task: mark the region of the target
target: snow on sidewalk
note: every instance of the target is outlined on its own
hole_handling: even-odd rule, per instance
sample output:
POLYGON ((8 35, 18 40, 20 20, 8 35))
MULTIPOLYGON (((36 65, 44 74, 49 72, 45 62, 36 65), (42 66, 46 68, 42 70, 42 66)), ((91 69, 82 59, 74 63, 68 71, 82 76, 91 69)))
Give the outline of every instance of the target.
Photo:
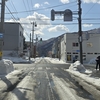
POLYGON ((10 60, 6 59, 2 59, 1 61, 0 59, 0 75, 5 75, 13 71, 14 71, 13 62, 10 60))
MULTIPOLYGON (((91 70, 84 69, 86 68, 79 62, 81 61, 77 61, 74 63, 70 64, 69 69, 64 70, 69 72, 69 73, 81 78, 82 79, 91 84, 99 88, 100 88, 100 71, 95 71, 94 69, 93 73, 91 70)), ((65 62, 61 61, 60 61, 56 58, 57 59, 51 58, 45 58, 49 60, 53 63, 62 63, 60 64, 64 63, 65 65, 65 62)))
POLYGON ((96 77, 93 75, 98 74, 100 74, 100 71, 95 71, 93 72, 89 70, 85 69, 85 67, 79 62, 81 61, 76 61, 76 62, 70 65, 68 70, 67 68, 66 71, 70 72, 72 74, 82 79, 91 84, 100 88, 100 84, 99 86, 100 82, 100 76, 96 77))

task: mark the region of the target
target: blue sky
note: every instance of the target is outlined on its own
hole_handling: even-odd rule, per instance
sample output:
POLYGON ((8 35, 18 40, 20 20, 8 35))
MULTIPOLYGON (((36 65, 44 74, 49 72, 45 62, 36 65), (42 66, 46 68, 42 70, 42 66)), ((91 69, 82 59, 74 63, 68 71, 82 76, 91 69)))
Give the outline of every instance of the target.
MULTIPOLYGON (((78 0, 8 0, 7 2, 6 0, 5 13, 5 21, 16 22, 20 22, 24 29, 24 35, 26 38, 26 40, 29 40, 29 34, 32 33, 32 22, 36 22, 37 23, 37 27, 35 27, 35 29, 34 33, 36 34, 44 40, 54 37, 56 37, 64 33, 69 32, 77 32, 78 30, 78 19, 77 21, 78 15, 77 13, 78 9, 78 0), (51 16, 51 10, 53 9, 56 11, 63 11, 67 9, 70 9, 73 13, 73 21, 68 22, 64 22, 63 19, 63 15, 58 15, 54 16, 56 17, 54 21, 52 21, 50 20, 51 16), (75 13, 76 11, 76 15, 75 13)), ((81 0, 82 2, 81 6, 82 10, 82 31, 86 31, 91 29, 98 28, 100 27, 100 7, 100 0, 81 0)))

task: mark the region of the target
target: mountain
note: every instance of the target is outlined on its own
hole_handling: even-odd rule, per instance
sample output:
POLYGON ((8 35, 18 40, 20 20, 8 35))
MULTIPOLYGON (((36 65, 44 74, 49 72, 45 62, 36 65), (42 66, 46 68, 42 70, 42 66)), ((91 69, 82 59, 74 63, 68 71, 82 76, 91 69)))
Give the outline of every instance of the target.
POLYGON ((56 38, 52 38, 44 41, 39 41, 37 44, 37 49, 39 57, 46 56, 47 56, 49 51, 52 51, 52 46, 56 38))
POLYGON ((88 30, 88 33, 95 33, 99 34, 100 32, 100 28, 96 28, 94 29, 88 30))

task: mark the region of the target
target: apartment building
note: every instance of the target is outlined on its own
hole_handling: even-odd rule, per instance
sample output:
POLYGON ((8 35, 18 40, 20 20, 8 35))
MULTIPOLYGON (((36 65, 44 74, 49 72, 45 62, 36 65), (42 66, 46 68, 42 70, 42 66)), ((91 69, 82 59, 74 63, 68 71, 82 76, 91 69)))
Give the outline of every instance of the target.
POLYGON ((23 37, 24 39, 23 32, 24 30, 20 23, 5 22, 4 25, 4 41, 3 52, 3 56, 12 55, 20 55, 23 51, 23 37))
MULTIPOLYGON (((76 57, 77 57, 78 60, 80 60, 80 51, 78 37, 78 33, 67 33, 65 34, 64 35, 64 36, 61 41, 61 59, 66 62, 73 62, 73 58, 76 57)), ((82 35, 83 40, 82 38, 83 43, 82 41, 83 58, 83 63, 87 63, 88 62, 92 59, 98 56, 99 54, 100 56, 100 44, 99 46, 100 42, 100 34, 95 33, 91 33, 83 32, 82 35), (89 37, 87 40, 87 36, 89 37)))

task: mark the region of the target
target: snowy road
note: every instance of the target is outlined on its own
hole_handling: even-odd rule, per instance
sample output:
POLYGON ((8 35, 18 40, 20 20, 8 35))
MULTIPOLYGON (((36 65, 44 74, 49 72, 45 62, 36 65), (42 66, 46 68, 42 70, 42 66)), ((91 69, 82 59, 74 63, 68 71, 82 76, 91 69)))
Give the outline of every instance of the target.
POLYGON ((17 64, 15 65, 15 69, 19 69, 20 75, 19 73, 15 74, 13 74, 11 79, 10 81, 12 85, 14 82, 14 80, 19 83, 13 85, 13 87, 11 87, 11 89, 3 91, 0 92, 0 100, 95 100, 97 99, 93 99, 92 95, 87 92, 78 84, 77 83, 74 79, 72 79, 70 75, 65 71, 63 70, 69 68, 69 65, 65 64, 53 64, 48 61, 44 59, 40 59, 42 60, 34 64, 17 64))

